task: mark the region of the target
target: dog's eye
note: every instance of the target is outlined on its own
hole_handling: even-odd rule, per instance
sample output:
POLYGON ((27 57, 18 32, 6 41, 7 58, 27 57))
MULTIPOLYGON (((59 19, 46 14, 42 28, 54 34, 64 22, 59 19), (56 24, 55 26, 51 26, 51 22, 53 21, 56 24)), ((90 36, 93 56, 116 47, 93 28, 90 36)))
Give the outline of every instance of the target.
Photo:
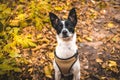
POLYGON ((58 26, 62 27, 64 25, 61 24, 58 26))
POLYGON ((60 31, 63 27, 63 25, 61 24, 60 25, 59 23, 58 28, 60 31))
POLYGON ((67 24, 66 22, 65 26, 69 26, 68 22, 67 24))

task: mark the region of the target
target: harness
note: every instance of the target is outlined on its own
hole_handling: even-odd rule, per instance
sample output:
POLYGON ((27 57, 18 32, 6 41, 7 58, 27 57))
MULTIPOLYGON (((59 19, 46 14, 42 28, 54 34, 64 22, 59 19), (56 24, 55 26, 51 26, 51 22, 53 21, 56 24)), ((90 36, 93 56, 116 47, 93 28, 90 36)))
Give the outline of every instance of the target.
POLYGON ((72 67, 77 60, 78 54, 78 50, 73 56, 65 59, 59 58, 56 54, 56 52, 54 52, 55 56, 55 61, 60 71, 63 76, 67 76, 70 75, 70 71, 72 67))

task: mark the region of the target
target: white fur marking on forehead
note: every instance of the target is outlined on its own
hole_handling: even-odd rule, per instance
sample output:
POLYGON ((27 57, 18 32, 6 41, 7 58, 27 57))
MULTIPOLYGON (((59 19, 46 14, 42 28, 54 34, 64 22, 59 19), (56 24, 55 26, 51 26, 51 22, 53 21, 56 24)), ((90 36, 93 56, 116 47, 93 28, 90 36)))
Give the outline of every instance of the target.
POLYGON ((65 20, 61 21, 63 25, 63 28, 65 28, 65 21, 63 21, 65 20))

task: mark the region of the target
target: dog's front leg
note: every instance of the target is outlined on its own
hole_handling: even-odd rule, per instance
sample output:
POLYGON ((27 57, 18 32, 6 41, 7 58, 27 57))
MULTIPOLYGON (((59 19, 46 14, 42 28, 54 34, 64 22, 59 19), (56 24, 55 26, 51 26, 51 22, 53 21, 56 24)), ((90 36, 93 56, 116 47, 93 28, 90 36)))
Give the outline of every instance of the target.
POLYGON ((80 65, 79 58, 73 66, 73 80, 80 80, 80 65))
POLYGON ((73 79, 74 80, 80 80, 80 72, 78 72, 76 76, 76 74, 72 75, 74 76, 73 79))
POLYGON ((55 80, 60 80, 61 78, 61 74, 59 72, 55 72, 55 80))
POLYGON ((55 80, 60 80, 61 78, 61 74, 59 69, 55 61, 54 59, 53 64, 55 72, 55 80))

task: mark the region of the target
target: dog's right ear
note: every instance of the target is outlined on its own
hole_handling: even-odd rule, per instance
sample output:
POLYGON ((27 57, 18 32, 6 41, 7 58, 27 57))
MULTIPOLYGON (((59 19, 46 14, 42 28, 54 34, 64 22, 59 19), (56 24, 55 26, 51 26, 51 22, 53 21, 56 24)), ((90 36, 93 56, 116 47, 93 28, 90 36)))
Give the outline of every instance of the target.
POLYGON ((72 8, 69 13, 68 17, 68 21, 69 19, 73 24, 74 28, 76 26, 77 22, 77 17, 75 8, 72 8))
POLYGON ((57 27, 60 20, 55 14, 50 12, 49 15, 52 26, 56 29, 56 27, 57 27))

